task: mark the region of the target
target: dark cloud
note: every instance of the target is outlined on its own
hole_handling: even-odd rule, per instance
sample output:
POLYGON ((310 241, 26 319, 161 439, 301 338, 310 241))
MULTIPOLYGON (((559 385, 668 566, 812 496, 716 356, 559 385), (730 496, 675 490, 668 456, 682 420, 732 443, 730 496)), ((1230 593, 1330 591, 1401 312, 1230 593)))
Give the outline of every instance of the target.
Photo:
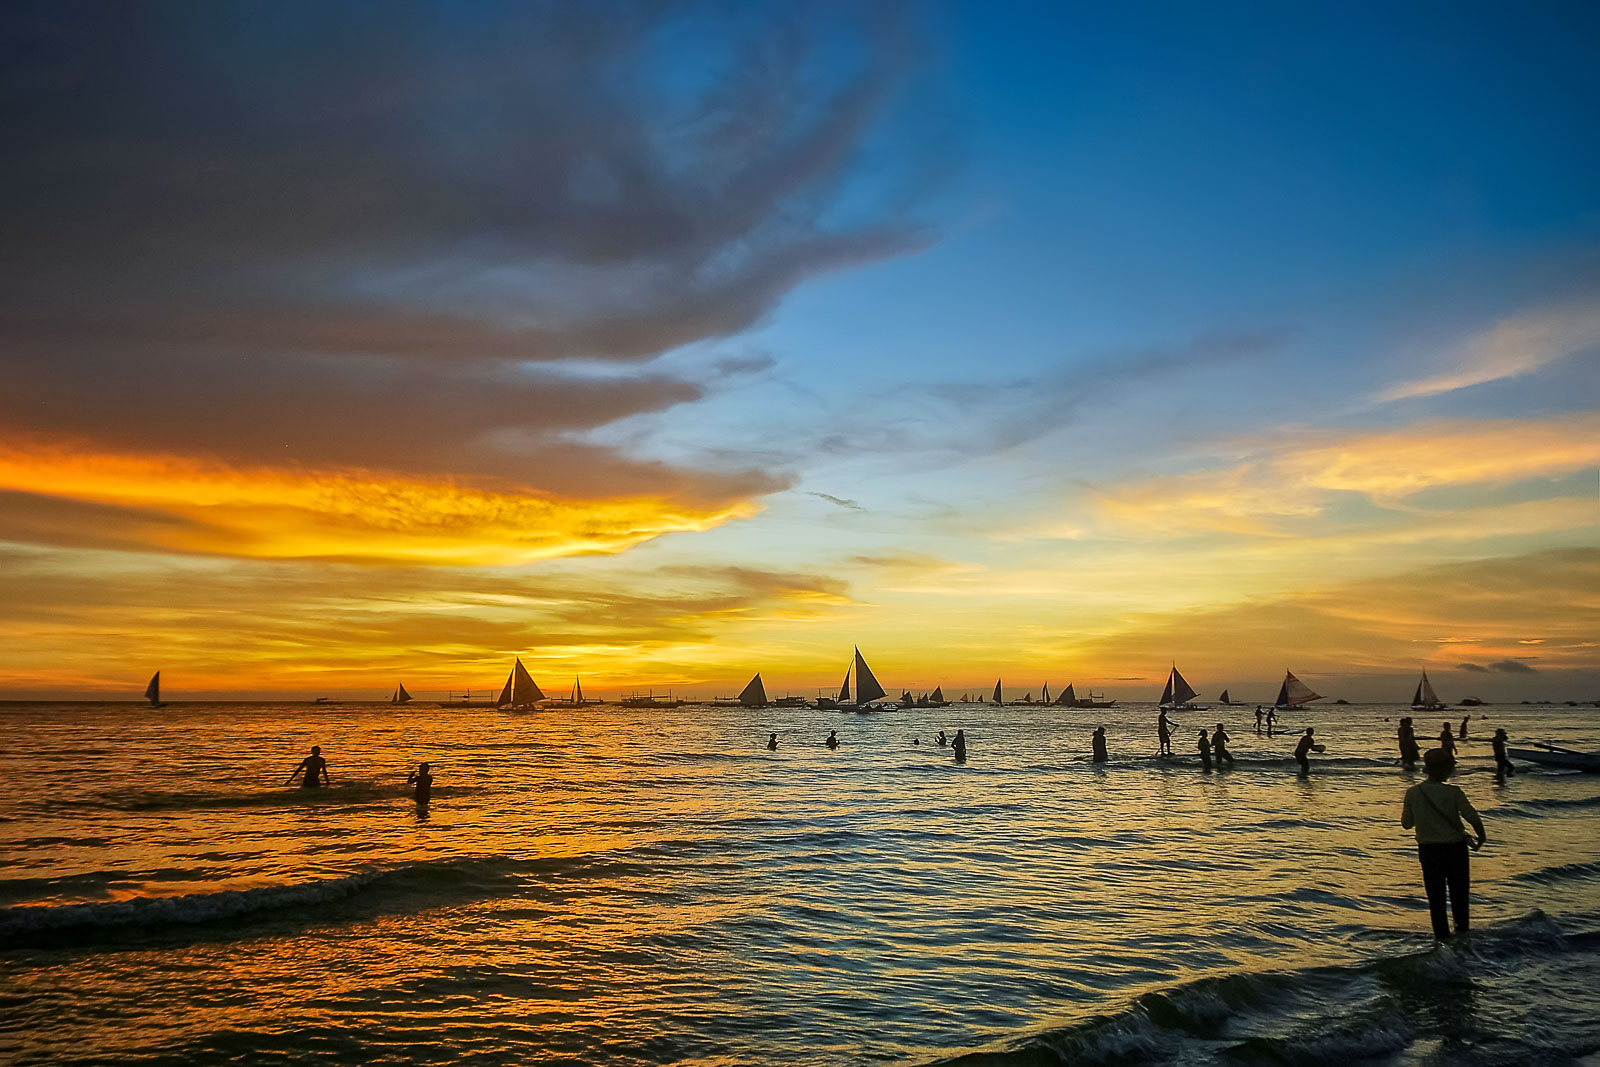
POLYGON ((1470 672, 1479 673, 1489 673, 1489 668, 1483 666, 1475 663, 1465 662, 1457 664, 1457 669, 1470 672))
MULTIPOLYGON (((605 450, 544 456, 549 441, 699 398, 702 386, 637 371, 598 379, 526 367, 576 359, 633 362, 749 327, 806 277, 914 248, 925 239, 882 174, 871 197, 851 185, 852 164, 907 68, 906 33, 889 9, 779 12, 599 1, 588 3, 425 4, 378 8, 356 3, 14 4, 0 16, 0 121, 7 149, 0 173, 0 340, 8 370, 0 417, 8 426, 73 434, 124 447, 181 448, 235 460, 282 459, 510 477, 553 489, 563 461, 590 459, 616 470, 627 463, 605 450)), ((750 359, 719 369, 723 375, 762 369, 750 359)))
POLYGON ((1528 663, 1518 660, 1507 659, 1488 664, 1489 670, 1505 673, 1518 674, 1535 674, 1539 672, 1528 663))
POLYGON ((842 498, 826 493, 812 491, 807 494, 844 508, 851 510, 863 511, 867 510, 858 502, 852 499, 842 498))

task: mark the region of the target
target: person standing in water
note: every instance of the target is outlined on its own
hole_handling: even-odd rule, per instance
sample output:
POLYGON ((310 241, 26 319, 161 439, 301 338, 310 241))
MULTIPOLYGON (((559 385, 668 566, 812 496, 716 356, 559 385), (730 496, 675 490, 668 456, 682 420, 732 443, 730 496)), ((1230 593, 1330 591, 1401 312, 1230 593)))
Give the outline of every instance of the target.
POLYGON ((1444 722, 1439 738, 1439 747, 1445 751, 1453 760, 1456 746, 1450 723, 1444 722))
POLYGON ((1507 755, 1506 746, 1509 739, 1505 729, 1499 727, 1492 738, 1492 746, 1498 774, 1509 776, 1515 774, 1515 769, 1507 755))
POLYGON ((1171 728, 1178 725, 1169 719, 1166 710, 1162 709, 1158 717, 1159 756, 1172 756, 1171 739, 1171 728))
POLYGON ((291 773, 285 785, 292 784, 296 776, 303 774, 301 787, 307 789, 318 788, 324 785, 331 785, 331 779, 328 773, 326 760, 320 755, 320 746, 313 746, 310 755, 301 761, 291 773))
POLYGON ((775 732, 770 732, 766 746, 768 750, 776 750, 778 746, 777 735, 775 732))
POLYGON ((1260 735, 1263 731, 1263 724, 1264 716, 1263 709, 1258 705, 1255 710, 1255 732, 1260 735))
POLYGON ((1475 852, 1487 839, 1482 821, 1461 789, 1446 782, 1456 764, 1452 755, 1442 749, 1430 749, 1422 759, 1429 779, 1406 790, 1401 817, 1402 828, 1414 829, 1435 938, 1446 941, 1451 935, 1446 910, 1447 893, 1456 934, 1469 931, 1469 848, 1475 852), (1470 842, 1462 824, 1464 819, 1476 831, 1476 839, 1470 842))
POLYGON ((840 745, 836 735, 836 730, 832 730, 829 734, 825 742, 826 748, 835 749, 840 745))
POLYGON ((1459 740, 1468 738, 1468 724, 1471 717, 1469 713, 1463 717, 1459 726, 1458 735, 1459 740))
POLYGON ((1105 737, 1105 728, 1102 726, 1093 731, 1092 738, 1092 762, 1099 763, 1108 762, 1108 756, 1105 737))
POLYGON ((1266 715, 1267 735, 1270 737, 1274 735, 1274 729, 1277 723, 1277 718, 1275 708, 1269 706, 1266 710, 1266 715))
POLYGON ((1212 733, 1211 741, 1213 753, 1216 757, 1219 769, 1225 764, 1231 768, 1235 762, 1226 745, 1232 739, 1225 731, 1223 723, 1218 723, 1212 733))
POLYGON ((952 747, 954 756, 957 761, 964 761, 966 757, 966 743, 963 729, 958 728, 952 741, 952 747))
POLYGON ((939 747, 946 747, 949 743, 945 732, 941 729, 937 735, 936 742, 939 747))
POLYGON ((1208 771, 1212 769, 1211 744, 1206 730, 1202 728, 1198 732, 1197 746, 1202 764, 1204 769, 1208 771))
POLYGON ((1417 761, 1420 757, 1420 748, 1416 740, 1413 719, 1409 717, 1402 717, 1397 732, 1398 745, 1402 764, 1406 770, 1413 770, 1417 761))
POLYGON ((414 784, 414 798, 417 806, 424 807, 428 805, 431 799, 431 788, 433 781, 429 762, 418 763, 417 769, 407 778, 407 784, 414 784))
POLYGON ((1308 776, 1310 768, 1308 756, 1314 743, 1313 728, 1307 727, 1294 752, 1294 757, 1299 764, 1301 776, 1308 776))

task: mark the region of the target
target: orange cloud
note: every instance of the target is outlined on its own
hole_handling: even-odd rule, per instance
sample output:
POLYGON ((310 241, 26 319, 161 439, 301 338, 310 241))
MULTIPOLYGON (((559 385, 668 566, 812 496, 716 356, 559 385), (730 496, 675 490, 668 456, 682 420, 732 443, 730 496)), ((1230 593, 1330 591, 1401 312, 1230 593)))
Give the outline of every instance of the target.
POLYGON ((583 501, 527 491, 497 491, 362 471, 307 471, 235 466, 171 455, 94 453, 48 446, 0 446, 0 490, 13 494, 0 525, 0 538, 263 559, 324 559, 428 565, 507 565, 585 553, 615 553, 666 533, 704 530, 759 510, 747 500, 698 504, 647 495, 583 501))

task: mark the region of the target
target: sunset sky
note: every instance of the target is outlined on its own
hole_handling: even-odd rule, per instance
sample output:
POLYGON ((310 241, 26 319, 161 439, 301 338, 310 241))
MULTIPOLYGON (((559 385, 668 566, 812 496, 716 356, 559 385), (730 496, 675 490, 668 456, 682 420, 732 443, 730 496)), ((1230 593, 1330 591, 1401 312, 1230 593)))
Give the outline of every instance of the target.
POLYGON ((1271 698, 1286 667, 1329 697, 1401 700, 1427 667, 1442 699, 1600 699, 1600 8, 1588 4, 1237 5, 845 4, 317 4, 16 4, 4 9, 0 251, 0 698, 135 698, 158 667, 170 698, 429 695, 499 683, 516 655, 544 687, 733 693, 758 669, 774 695, 837 685, 857 644, 888 689, 1083 687, 1152 700, 1174 661, 1205 697, 1271 698))

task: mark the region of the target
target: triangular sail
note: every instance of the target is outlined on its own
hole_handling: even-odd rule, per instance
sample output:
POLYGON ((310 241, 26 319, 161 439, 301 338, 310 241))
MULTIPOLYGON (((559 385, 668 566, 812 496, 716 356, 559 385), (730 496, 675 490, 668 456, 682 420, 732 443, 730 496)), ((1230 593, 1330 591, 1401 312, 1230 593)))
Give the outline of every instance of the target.
POLYGON ((886 694, 857 648, 855 652, 854 668, 856 673, 857 703, 862 704, 884 697, 886 694))
POLYGON ((994 689, 992 697, 993 702, 997 704, 1002 703, 1002 683, 998 678, 994 689))
POLYGON ((1047 705, 1051 703, 1051 700, 1048 687, 1048 683, 1045 683, 1042 690, 1041 703, 1047 705))
POLYGON ((1219 702, 1226 705, 1232 703, 1229 694, 1229 690, 1225 689, 1222 692, 1219 698, 1219 702))
POLYGON ((495 707, 502 707, 511 703, 513 698, 513 690, 515 674, 514 668, 513 671, 508 673, 508 677, 500 694, 496 701, 495 707))
POLYGON ((1076 705, 1076 699, 1074 685, 1070 682, 1064 691, 1060 693, 1056 699, 1055 704, 1059 706, 1072 707, 1076 705))
POLYGON ((746 707, 765 707, 768 701, 761 676, 759 671, 741 692, 738 697, 739 704, 746 707))
POLYGON ((1322 698, 1297 678, 1290 672, 1286 671, 1286 675, 1279 692, 1276 703, 1276 707, 1296 707, 1322 698))
POLYGON ((528 673, 518 657, 514 665, 511 701, 513 706, 526 706, 545 699, 544 695, 528 673))
POLYGON ((907 690, 902 692, 901 703, 904 704, 911 704, 915 702, 910 691, 907 690))
POLYGON ((158 670, 153 675, 148 684, 144 694, 145 698, 152 706, 160 702, 160 671, 158 670))
POLYGON ((1438 699, 1424 670, 1412 703, 1412 707, 1430 707, 1439 704, 1438 699))
POLYGON ((1181 704, 1187 702, 1199 695, 1174 667, 1172 671, 1172 701, 1181 704))
POLYGON ((413 698, 405 688, 403 684, 399 684, 394 700, 398 703, 410 702, 413 698))
POLYGON ((942 692, 942 686, 936 686, 936 687, 931 696, 932 701, 941 703, 945 702, 945 698, 942 692))
POLYGON ((573 703, 581 705, 584 701, 583 692, 581 686, 581 680, 575 675, 573 694, 573 703))
POLYGON ((848 702, 851 698, 850 686, 851 668, 847 666, 847 672, 841 686, 837 700, 840 703, 848 702))
POLYGON ((1173 693, 1173 686, 1172 675, 1169 676, 1159 702, 1162 706, 1172 703, 1173 693))

